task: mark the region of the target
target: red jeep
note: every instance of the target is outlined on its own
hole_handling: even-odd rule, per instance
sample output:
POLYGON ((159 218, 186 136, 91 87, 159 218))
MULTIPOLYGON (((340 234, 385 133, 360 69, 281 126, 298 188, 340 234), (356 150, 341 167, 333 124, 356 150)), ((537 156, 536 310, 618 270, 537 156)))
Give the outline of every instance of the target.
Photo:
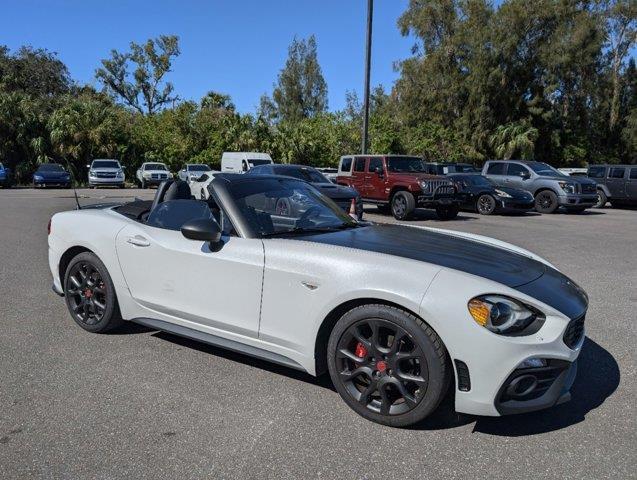
POLYGON ((396 155, 348 155, 340 158, 337 183, 355 188, 361 196, 364 202, 376 204, 381 211, 386 212, 390 209, 394 217, 399 220, 409 219, 416 207, 435 209, 439 218, 444 220, 456 218, 459 208, 455 185, 445 177, 427 174, 424 160, 420 157, 396 155))

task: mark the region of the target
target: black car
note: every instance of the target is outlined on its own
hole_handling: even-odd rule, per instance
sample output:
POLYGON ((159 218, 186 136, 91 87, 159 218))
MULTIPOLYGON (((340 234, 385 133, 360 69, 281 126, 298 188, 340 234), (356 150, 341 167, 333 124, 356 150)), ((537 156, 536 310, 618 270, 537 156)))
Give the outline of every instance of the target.
POLYGON ((434 175, 445 175, 457 173, 478 173, 481 171, 473 165, 466 163, 460 163, 438 162, 425 162, 426 173, 434 175))
POLYGON ((58 186, 66 188, 71 188, 71 175, 62 165, 54 163, 42 163, 34 173, 32 178, 34 187, 43 186, 43 187, 50 186, 58 186))
POLYGON ((351 209, 352 201, 354 199, 355 207, 355 212, 358 220, 362 220, 363 216, 363 203, 359 194, 355 189, 348 187, 334 184, 324 175, 316 169, 312 167, 300 165, 265 164, 253 167, 245 174, 250 175, 280 175, 297 178, 309 182, 332 200, 345 211, 349 213, 351 209))
POLYGON ((489 215, 495 212, 525 212, 534 209, 534 198, 532 194, 524 190, 507 187, 496 187, 484 176, 476 174, 455 174, 447 176, 457 185, 457 194, 460 199, 460 207, 465 210, 476 211, 480 214, 485 215, 489 215))

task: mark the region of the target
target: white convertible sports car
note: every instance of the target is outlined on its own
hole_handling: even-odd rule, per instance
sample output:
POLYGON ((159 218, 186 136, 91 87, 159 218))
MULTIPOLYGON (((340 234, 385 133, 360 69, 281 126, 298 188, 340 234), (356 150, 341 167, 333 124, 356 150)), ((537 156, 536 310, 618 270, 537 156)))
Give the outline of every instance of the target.
POLYGON ((49 259, 55 291, 64 297, 73 320, 89 332, 104 332, 127 320, 231 349, 317 375, 328 371, 337 391, 352 409, 372 421, 400 427, 420 421, 435 409, 451 384, 454 388, 456 411, 493 416, 537 410, 567 401, 576 372, 576 360, 584 342, 584 319, 588 302, 585 292, 550 264, 527 251, 487 237, 417 227, 358 223, 308 183, 286 177, 219 174, 208 184, 208 200, 194 200, 185 181, 169 180, 159 187, 154 200, 95 206, 53 215, 49 228, 49 259), (281 198, 296 208, 280 210, 281 198))

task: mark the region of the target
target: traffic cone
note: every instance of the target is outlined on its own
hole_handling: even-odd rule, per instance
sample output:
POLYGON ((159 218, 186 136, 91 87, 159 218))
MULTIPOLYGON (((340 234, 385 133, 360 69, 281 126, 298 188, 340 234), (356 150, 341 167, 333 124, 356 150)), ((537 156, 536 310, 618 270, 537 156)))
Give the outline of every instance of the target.
POLYGON ((356 203, 354 198, 352 198, 349 213, 349 215, 356 220, 358 219, 358 217, 356 213, 356 203))

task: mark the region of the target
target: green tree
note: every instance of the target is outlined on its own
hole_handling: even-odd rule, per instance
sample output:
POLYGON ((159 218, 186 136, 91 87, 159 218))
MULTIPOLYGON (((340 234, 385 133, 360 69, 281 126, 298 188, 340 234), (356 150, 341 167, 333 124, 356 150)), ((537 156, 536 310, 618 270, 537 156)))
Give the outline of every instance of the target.
POLYGON ((521 122, 498 126, 495 132, 491 137, 491 143, 494 150, 499 158, 508 159, 514 158, 525 159, 533 159, 534 153, 535 142, 538 136, 538 131, 527 122, 523 121, 521 122))
POLYGON ((178 98, 173 95, 174 88, 172 84, 164 81, 165 75, 171 71, 172 59, 180 54, 177 35, 161 35, 158 39, 148 39, 145 44, 141 45, 134 42, 130 42, 130 52, 122 53, 115 50, 111 50, 111 58, 102 60, 102 67, 96 70, 96 77, 104 86, 107 91, 117 97, 126 105, 143 114, 152 115, 165 106, 170 104, 178 98), (134 71, 129 73, 129 64, 134 64, 134 71))
MULTIPOLYGON (((325 81, 318 61, 316 40, 314 36, 310 36, 307 40, 299 40, 295 37, 289 48, 286 64, 279 74, 277 83, 272 94, 272 104, 274 108, 274 117, 280 121, 297 121, 315 116, 327 110, 327 85, 325 81)), ((266 99, 262 99, 262 108, 269 103, 266 99)))

